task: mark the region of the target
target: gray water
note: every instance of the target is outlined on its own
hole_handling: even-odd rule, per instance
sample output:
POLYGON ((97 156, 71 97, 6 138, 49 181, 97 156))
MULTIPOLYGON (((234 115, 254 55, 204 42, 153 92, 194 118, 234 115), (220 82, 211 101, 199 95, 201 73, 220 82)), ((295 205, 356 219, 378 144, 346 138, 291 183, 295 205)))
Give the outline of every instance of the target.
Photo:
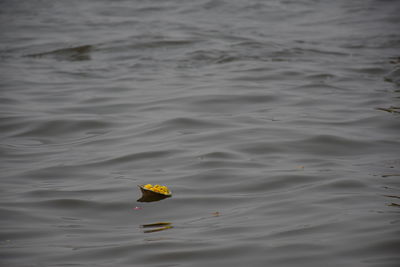
POLYGON ((400 191, 400 100, 400 1, 243 0, 83 1, 22 1, 0 0, 0 156, 0 266, 358 266, 398 266, 400 259, 400 191), (155 202, 136 202, 142 196, 137 186, 146 183, 168 185, 173 197, 155 202), (161 222, 166 224, 150 227, 142 226, 161 222))

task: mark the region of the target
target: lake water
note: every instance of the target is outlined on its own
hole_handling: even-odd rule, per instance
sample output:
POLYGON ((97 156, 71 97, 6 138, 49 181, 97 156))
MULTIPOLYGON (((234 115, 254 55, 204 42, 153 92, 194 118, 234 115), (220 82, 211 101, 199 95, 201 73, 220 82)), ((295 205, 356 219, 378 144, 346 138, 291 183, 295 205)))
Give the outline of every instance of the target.
POLYGON ((9 266, 375 266, 400 266, 400 246, 400 2, 387 0, 325 1, 310 0, 240 1, 217 0, 53 1, 40 0, 22 1, 0 0, 0 192, 0 266, 9 266), (136 202, 142 196, 137 185, 148 183, 167 185, 173 193, 171 198, 153 202, 136 202))

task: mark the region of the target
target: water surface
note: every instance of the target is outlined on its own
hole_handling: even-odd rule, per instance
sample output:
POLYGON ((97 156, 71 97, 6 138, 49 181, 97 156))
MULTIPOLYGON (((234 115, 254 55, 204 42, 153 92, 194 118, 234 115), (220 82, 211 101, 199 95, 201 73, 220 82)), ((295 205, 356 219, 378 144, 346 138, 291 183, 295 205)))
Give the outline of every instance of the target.
POLYGON ((21 1, 1 0, 0 5, 0 157, 0 262, 2 266, 356 266, 396 266, 399 262, 399 209, 400 141, 399 137, 400 7, 398 1, 267 1, 177 0, 155 1, 21 1), (137 202, 141 195, 137 184, 166 184, 172 191, 173 197, 155 202, 137 202))

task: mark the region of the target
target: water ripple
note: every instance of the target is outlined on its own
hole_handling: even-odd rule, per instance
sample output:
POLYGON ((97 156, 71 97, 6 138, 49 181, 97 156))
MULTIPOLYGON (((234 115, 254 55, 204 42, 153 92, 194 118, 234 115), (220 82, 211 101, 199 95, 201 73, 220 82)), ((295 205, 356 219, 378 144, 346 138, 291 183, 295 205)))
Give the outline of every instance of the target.
POLYGON ((0 47, 0 168, 0 261, 2 266, 247 266, 397 266, 399 195, 399 81, 398 27, 400 6, 391 1, 314 1, 237 1, 215 0, 183 1, 179 0, 151 1, 21 1, 1 0, 0 28, 2 40, 0 47), (137 185, 146 183, 167 185, 172 190, 172 197, 152 202, 137 202, 142 194, 137 185))

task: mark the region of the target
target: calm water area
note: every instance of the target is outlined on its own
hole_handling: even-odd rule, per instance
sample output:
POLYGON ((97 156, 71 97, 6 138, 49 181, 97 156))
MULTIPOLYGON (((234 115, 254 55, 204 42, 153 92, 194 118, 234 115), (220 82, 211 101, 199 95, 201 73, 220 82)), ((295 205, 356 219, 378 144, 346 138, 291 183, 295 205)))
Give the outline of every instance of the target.
POLYGON ((0 0, 0 266, 20 267, 81 266, 142 266, 173 267, 289 266, 320 267, 342 266, 393 267, 400 265, 400 1, 386 0, 325 1, 321 0, 162 0, 87 0, 83 1, 39 0, 0 0), (142 195, 137 185, 150 184, 167 185, 173 197, 151 202, 137 202, 142 195))

